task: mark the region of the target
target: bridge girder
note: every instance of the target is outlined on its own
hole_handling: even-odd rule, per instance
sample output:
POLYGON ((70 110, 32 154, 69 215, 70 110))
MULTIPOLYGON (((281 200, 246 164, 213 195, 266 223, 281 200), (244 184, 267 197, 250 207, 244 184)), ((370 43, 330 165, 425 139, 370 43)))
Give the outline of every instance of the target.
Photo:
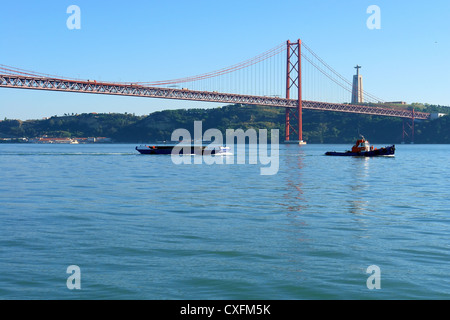
MULTIPOLYGON (((138 85, 130 84, 82 81, 63 79, 41 78, 25 76, 9 75, 0 75, 0 88, 8 88, 42 90, 65 92, 70 92, 115 95, 154 98, 184 100, 251 105, 275 107, 294 108, 298 108, 298 100, 277 97, 257 96, 215 92, 142 86, 138 85)), ((431 118, 429 113, 406 110, 392 109, 372 106, 332 103, 302 100, 302 108, 305 109, 340 112, 374 115, 404 118, 413 118, 419 120, 423 120, 431 118)))

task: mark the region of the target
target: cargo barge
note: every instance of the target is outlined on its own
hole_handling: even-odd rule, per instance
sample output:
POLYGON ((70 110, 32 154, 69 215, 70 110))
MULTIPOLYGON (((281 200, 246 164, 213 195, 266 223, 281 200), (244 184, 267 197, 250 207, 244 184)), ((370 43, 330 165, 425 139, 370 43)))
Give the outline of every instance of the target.
POLYGON ((177 147, 176 155, 181 154, 192 155, 230 155, 229 147, 222 147, 222 146, 214 148, 208 148, 205 146, 195 146, 186 145, 188 146, 178 145, 143 145, 139 146, 136 146, 136 150, 141 154, 161 155, 166 154, 172 154, 173 148, 177 147))

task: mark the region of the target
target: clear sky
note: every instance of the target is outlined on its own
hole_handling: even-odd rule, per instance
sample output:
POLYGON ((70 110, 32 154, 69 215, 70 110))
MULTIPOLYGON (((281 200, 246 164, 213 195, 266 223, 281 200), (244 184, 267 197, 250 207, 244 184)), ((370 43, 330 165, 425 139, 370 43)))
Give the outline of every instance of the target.
MULTIPOLYGON (((34 71, 71 77, 109 81, 157 81, 194 75, 216 70, 251 58, 287 40, 301 39, 332 67, 351 81, 355 64, 363 65, 364 89, 386 101, 398 100, 446 105, 450 106, 450 1, 358 0, 280 0, 276 1, 233 0, 147 1, 57 0, 24 0, 20 1, 2 1, 0 5, 0 63, 34 71), (65 23, 70 15, 66 12, 69 5, 77 5, 81 10, 81 29, 70 30, 65 23), (381 10, 380 29, 368 29, 366 22, 372 14, 366 12, 369 5, 377 5, 381 10)), ((141 115, 164 109, 218 106, 214 104, 141 98, 0 88, 0 119, 34 119, 67 113, 100 112, 127 112, 141 115)))

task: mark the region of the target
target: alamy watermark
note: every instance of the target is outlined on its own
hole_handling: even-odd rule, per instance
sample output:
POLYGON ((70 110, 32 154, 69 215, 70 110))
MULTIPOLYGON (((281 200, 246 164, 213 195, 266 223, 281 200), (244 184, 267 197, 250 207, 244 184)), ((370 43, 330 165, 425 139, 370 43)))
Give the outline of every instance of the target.
POLYGON ((379 6, 375 5, 371 5, 366 9, 367 14, 371 14, 367 20, 366 23, 367 28, 371 30, 377 29, 381 29, 381 10, 379 6))
POLYGON ((172 150, 171 155, 172 163, 177 164, 235 164, 235 158, 237 164, 246 164, 247 158, 249 164, 261 164, 260 175, 275 175, 279 169, 279 129, 271 129, 270 140, 268 144, 268 129, 259 129, 258 133, 255 129, 249 129, 245 131, 241 129, 227 129, 225 134, 226 138, 226 147, 233 151, 236 150, 236 157, 232 156, 228 156, 224 157, 207 151, 219 146, 224 146, 224 137, 220 130, 214 128, 206 130, 203 134, 202 121, 194 121, 194 135, 193 140, 190 132, 186 129, 176 129, 172 134, 171 141, 181 141, 172 150), (191 154, 192 147, 196 146, 200 143, 203 148, 202 141, 208 141, 210 142, 199 155, 193 157, 185 155, 191 154), (252 152, 246 152, 247 140, 249 145, 258 147, 252 152))
POLYGON ((77 30, 81 29, 81 10, 79 6, 75 5, 71 5, 67 8, 66 13, 71 15, 66 19, 66 25, 69 30, 72 30, 77 29, 77 30))
POLYGON ((67 278, 66 285, 69 290, 71 290, 75 289, 80 290, 81 288, 81 270, 79 266, 75 265, 71 265, 67 267, 66 273, 70 274, 71 275, 67 278))
POLYGON ((376 289, 381 289, 381 269, 376 265, 372 265, 367 268, 366 273, 371 274, 368 278, 366 282, 367 288, 371 290, 376 289))

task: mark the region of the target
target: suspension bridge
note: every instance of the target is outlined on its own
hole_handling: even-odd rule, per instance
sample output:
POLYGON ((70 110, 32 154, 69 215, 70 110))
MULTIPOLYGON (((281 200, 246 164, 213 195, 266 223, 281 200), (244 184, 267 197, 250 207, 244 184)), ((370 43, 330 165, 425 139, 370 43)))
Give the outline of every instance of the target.
POLYGON ((364 98, 364 103, 349 103, 352 94, 353 84, 331 67, 300 39, 294 42, 287 41, 257 56, 237 64, 211 72, 183 78, 149 82, 118 82, 89 80, 41 73, 0 64, 0 88, 11 88, 100 94, 197 101, 264 106, 285 108, 285 141, 292 143, 303 143, 302 128, 302 110, 306 109, 394 117, 406 119, 403 126, 403 135, 407 134, 413 140, 415 119, 430 119, 430 114, 406 109, 391 105, 366 91, 360 93, 364 98))

